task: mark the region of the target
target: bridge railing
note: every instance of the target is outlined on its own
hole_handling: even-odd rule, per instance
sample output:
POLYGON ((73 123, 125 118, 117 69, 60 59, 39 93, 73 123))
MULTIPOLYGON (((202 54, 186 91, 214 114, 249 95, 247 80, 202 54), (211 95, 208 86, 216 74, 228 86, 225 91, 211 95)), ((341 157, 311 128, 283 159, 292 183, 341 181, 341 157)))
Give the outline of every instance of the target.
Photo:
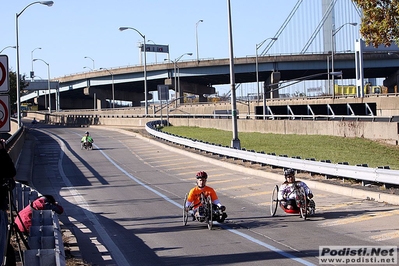
POLYGON ((354 166, 342 164, 337 164, 326 162, 319 162, 311 160, 306 160, 295 158, 291 158, 258 152, 241 149, 241 150, 215 144, 203 142, 199 140, 186 138, 162 132, 156 128, 167 122, 159 120, 146 123, 146 131, 152 135, 158 138, 187 147, 193 148, 197 150, 201 150, 212 154, 216 154, 227 157, 274 167, 285 168, 291 168, 313 174, 325 175, 327 177, 337 177, 350 179, 354 179, 360 181, 365 185, 371 183, 379 183, 387 187, 394 185, 399 185, 399 171, 380 168, 373 168, 358 166, 354 166))

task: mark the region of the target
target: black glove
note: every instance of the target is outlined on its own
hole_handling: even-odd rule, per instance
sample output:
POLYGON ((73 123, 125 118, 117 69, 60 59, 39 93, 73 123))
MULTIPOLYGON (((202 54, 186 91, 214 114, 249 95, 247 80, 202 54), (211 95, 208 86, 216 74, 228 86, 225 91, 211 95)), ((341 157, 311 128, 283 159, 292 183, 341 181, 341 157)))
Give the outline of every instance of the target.
POLYGON ((312 199, 313 198, 313 194, 311 193, 309 193, 308 196, 309 199, 312 199))
POLYGON ((222 206, 219 207, 219 208, 223 213, 226 209, 226 207, 222 205, 222 206))

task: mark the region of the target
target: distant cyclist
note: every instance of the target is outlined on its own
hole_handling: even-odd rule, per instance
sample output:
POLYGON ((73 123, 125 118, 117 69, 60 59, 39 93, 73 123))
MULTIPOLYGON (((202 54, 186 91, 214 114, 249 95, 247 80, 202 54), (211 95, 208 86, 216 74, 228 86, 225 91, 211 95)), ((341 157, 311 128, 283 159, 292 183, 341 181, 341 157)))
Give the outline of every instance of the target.
POLYGON ((221 215, 216 217, 216 221, 220 222, 220 223, 224 222, 225 218, 227 218, 227 214, 225 213, 226 207, 222 205, 214 189, 206 185, 207 180, 208 176, 206 172, 201 171, 196 174, 197 186, 191 189, 188 195, 186 205, 185 207, 188 208, 192 207, 194 217, 200 221, 202 221, 205 219, 204 214, 204 208, 201 203, 201 193, 206 197, 210 196, 213 204, 214 208, 221 211, 221 215))
POLYGON ((88 144, 88 147, 91 147, 93 142, 94 142, 93 138, 90 135, 88 131, 86 131, 84 136, 83 136, 81 140, 82 146, 85 145, 87 146, 88 144))

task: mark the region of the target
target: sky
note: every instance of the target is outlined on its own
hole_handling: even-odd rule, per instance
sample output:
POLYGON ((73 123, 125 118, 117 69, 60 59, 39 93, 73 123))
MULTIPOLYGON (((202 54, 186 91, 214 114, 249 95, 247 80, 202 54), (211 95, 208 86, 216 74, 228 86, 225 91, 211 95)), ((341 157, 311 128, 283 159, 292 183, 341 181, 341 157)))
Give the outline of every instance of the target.
MULTIPOLYGON (((193 53, 192 57, 186 55, 179 61, 202 59, 229 58, 228 14, 227 1, 215 0, 190 1, 184 0, 163 1, 159 0, 148 1, 126 0, 54 0, 54 5, 49 7, 37 3, 22 11, 26 6, 35 1, 29 0, 20 0, 16 1, 2 1, 0 21, 0 52, 4 47, 16 45, 16 14, 22 12, 18 18, 20 57, 20 73, 28 76, 32 68, 32 58, 37 58, 49 63, 51 79, 101 68, 114 68, 141 64, 138 45, 144 39, 134 30, 119 31, 119 27, 133 27, 144 35, 149 44, 169 45, 169 56, 173 60, 186 53, 193 53), (198 36, 198 55, 197 50, 196 32, 198 36)), ((255 56, 255 45, 275 35, 298 0, 277 1, 273 0, 231 0, 233 51, 235 57, 255 56)), ((46 64, 39 60, 33 63, 33 69, 38 78, 47 79, 48 69, 46 64)), ((167 53, 147 53, 147 64, 162 62, 168 57, 167 53)), ((9 66, 14 72, 16 68, 16 49, 9 48, 3 51, 9 58, 9 66)), ((276 42, 294 43, 295 42, 280 39, 276 42)), ((290 53, 290 47, 286 47, 284 53, 290 53)))

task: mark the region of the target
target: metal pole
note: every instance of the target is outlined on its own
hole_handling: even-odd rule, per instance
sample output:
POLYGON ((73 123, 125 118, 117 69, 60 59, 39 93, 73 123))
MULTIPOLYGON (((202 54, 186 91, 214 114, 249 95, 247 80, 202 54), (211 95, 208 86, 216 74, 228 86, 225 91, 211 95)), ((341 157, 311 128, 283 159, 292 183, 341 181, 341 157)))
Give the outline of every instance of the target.
POLYGON ((16 13, 16 80, 17 100, 17 113, 18 119, 17 117, 18 124, 18 128, 22 127, 21 126, 21 120, 20 99, 20 81, 19 56, 19 51, 18 30, 18 17, 30 6, 34 4, 41 4, 49 6, 53 6, 53 1, 37 1, 31 3, 24 8, 20 13, 16 13))
POLYGON ((199 20, 196 24, 196 44, 197 60, 198 64, 200 60, 199 59, 199 50, 198 46, 199 48, 198 43, 198 24, 201 22, 203 22, 203 20, 199 20))
POLYGON ((180 96, 181 95, 177 95, 177 86, 176 71, 176 61, 172 61, 174 64, 174 80, 175 96, 175 108, 179 107, 178 106, 178 103, 177 102, 180 96))
MULTIPOLYGON (((157 63, 157 52, 155 52, 155 63, 157 63)), ((152 42, 155 46, 156 44, 154 41, 150 40, 148 40, 148 42, 152 42)))
POLYGON ((115 107, 115 97, 114 82, 114 76, 111 72, 112 82, 112 95, 113 105, 112 103, 114 109, 115 107))
MULTIPOLYGON (((18 18, 19 14, 17 12, 16 17, 16 87, 17 93, 16 91, 17 103, 17 118, 18 128, 21 128, 21 119, 20 100, 20 79, 19 60, 19 50, 18 23, 18 18)), ((21 14, 23 11, 20 13, 21 14)))
POLYGON ((93 69, 94 71, 95 69, 95 63, 94 59, 90 58, 92 57, 87 56, 83 57, 89 59, 92 61, 93 69))
POLYGON ((51 114, 52 107, 51 106, 51 93, 50 78, 50 67, 48 63, 46 63, 48 68, 48 85, 49 101, 49 113, 51 114))
POLYGON ((32 63, 31 70, 31 79, 33 82, 34 78, 34 74, 33 59, 33 52, 38 49, 43 49, 40 47, 38 47, 34 49, 31 51, 31 65, 32 63))
POLYGON ((328 91, 329 93, 331 88, 330 79, 330 73, 329 75, 330 71, 330 67, 329 64, 330 66, 329 57, 331 56, 327 56, 327 71, 328 75, 327 73, 328 79, 328 91))
MULTIPOLYGON (((334 67, 334 62, 335 44, 335 38, 334 27, 335 27, 333 24, 333 28, 331 32, 332 47, 331 62, 332 65, 331 70, 333 72, 335 72, 334 67)), ((332 93, 333 99, 335 96, 335 84, 334 75, 331 76, 332 82, 332 93)))
POLYGON ((257 103, 259 103, 259 95, 260 91, 259 84, 259 75, 258 70, 259 72, 258 67, 258 46, 256 43, 256 75, 257 91, 257 103))
POLYGON ((112 108, 115 108, 115 101, 114 86, 114 76, 113 74, 109 69, 105 68, 100 68, 100 70, 105 70, 111 75, 112 81, 112 108))
POLYGON ((227 0, 228 12, 228 26, 229 36, 230 64, 230 75, 231 95, 232 117, 232 124, 233 138, 231 142, 232 147, 237 149, 241 149, 239 137, 238 139, 237 119, 236 100, 235 78, 234 67, 233 43, 232 30, 231 15, 231 11, 230 0, 227 0))
POLYGON ((148 97, 147 80, 146 61, 146 40, 145 35, 143 35, 141 34, 144 40, 144 82, 145 100, 145 117, 149 116, 148 115, 148 97))
POLYGON ((263 99, 262 97, 263 101, 263 120, 266 120, 266 88, 264 85, 263 90, 263 99))
MULTIPOLYGON (((259 103, 259 96, 260 92, 259 83, 259 72, 258 55, 258 49, 268 40, 275 40, 279 39, 274 37, 272 38, 268 38, 262 41, 261 43, 257 44, 256 45, 256 74, 257 92, 257 103, 259 103)), ((265 96, 264 94, 263 98, 265 96)))

